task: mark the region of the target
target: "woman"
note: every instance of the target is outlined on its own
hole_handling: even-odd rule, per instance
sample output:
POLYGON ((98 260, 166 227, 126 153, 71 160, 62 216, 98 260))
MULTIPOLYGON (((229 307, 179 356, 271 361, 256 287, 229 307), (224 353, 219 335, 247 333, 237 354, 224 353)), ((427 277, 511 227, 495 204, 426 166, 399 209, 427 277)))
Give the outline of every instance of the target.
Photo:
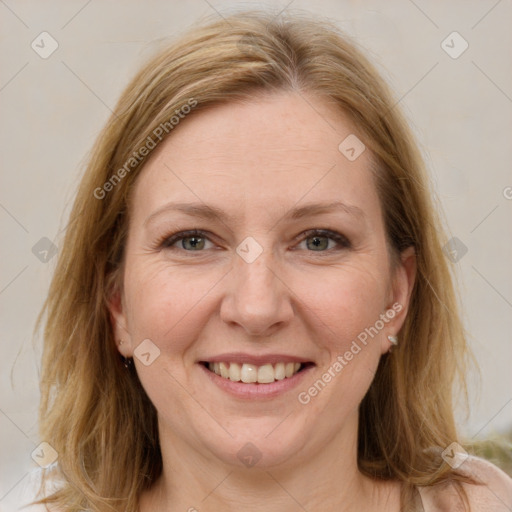
POLYGON ((441 249, 444 236, 433 208, 420 154, 387 88, 365 57, 330 25, 296 17, 283 21, 264 14, 247 12, 196 28, 150 61, 129 84, 97 142, 79 191, 45 308, 46 319, 40 433, 59 456, 42 478, 55 486, 43 501, 54 511, 267 510, 363 510, 367 511, 510 510, 512 482, 501 470, 481 459, 469 457, 459 444, 453 417, 452 384, 464 371, 466 345, 451 276, 441 249))

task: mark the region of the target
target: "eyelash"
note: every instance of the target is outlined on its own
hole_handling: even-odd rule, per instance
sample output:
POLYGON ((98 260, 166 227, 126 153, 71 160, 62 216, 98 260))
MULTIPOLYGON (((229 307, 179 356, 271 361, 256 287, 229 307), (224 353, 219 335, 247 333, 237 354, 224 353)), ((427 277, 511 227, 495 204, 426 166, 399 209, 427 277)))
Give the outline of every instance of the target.
MULTIPOLYGON (((325 237, 334 241, 339 245, 337 247, 320 251, 308 251, 311 252, 330 253, 334 250, 349 249, 353 246, 347 237, 335 231, 327 229, 311 229, 304 232, 300 235, 299 243, 309 238, 320 237, 325 237)), ((205 239, 211 241, 208 236, 207 232, 200 230, 188 230, 186 231, 182 231, 163 238, 157 243, 158 248, 165 249, 177 249, 176 247, 172 247, 175 243, 183 239, 196 237, 205 239)), ((202 250, 194 251, 188 251, 182 248, 179 248, 180 250, 191 253, 196 252, 203 252, 202 250)))

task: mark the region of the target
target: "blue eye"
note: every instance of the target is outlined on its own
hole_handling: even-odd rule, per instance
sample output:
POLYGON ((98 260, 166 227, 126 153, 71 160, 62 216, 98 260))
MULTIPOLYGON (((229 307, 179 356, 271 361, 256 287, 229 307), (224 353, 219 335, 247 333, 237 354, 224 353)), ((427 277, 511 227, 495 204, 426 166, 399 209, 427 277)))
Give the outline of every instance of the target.
POLYGON ((207 242, 212 243, 205 235, 205 233, 199 230, 193 230, 176 233, 162 241, 161 246, 164 248, 172 248, 177 242, 181 242, 181 247, 175 247, 188 251, 200 251, 204 249, 207 242))
POLYGON ((306 248, 314 252, 325 252, 338 248, 350 248, 351 245, 349 240, 341 234, 331 230, 321 229, 314 229, 306 232, 302 235, 307 235, 301 240, 306 242, 306 248), (330 245, 330 241, 335 243, 330 245))
MULTIPOLYGON (((306 250, 313 252, 329 252, 333 250, 346 249, 351 248, 351 243, 346 237, 335 231, 324 229, 311 229, 299 235, 300 239, 299 247, 302 242, 306 242, 306 250)), ((200 252, 213 246, 213 245, 206 232, 199 230, 190 230, 176 233, 163 239, 159 244, 159 248, 174 249, 180 249, 189 252, 200 252)))

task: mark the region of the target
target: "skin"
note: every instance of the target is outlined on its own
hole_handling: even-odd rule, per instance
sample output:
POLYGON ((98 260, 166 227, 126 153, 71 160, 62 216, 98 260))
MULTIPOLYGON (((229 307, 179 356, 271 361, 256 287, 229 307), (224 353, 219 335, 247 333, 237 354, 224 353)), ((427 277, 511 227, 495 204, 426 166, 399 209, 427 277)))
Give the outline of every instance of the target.
POLYGON ((202 511, 266 510, 389 511, 399 511, 399 483, 372 481, 357 470, 358 407, 374 377, 380 357, 391 348, 387 336, 398 333, 406 316, 416 270, 415 255, 411 248, 403 252, 398 268, 391 272, 381 208, 371 173, 369 149, 351 163, 337 148, 343 138, 358 132, 348 119, 319 97, 284 93, 254 97, 249 102, 220 105, 189 116, 153 154, 135 184, 122 285, 111 298, 110 309, 120 353, 129 358, 143 339, 150 339, 161 353, 148 367, 133 358, 140 379, 158 414, 164 470, 160 479, 141 498, 141 511, 188 510, 194 507, 202 511), (316 365, 298 388, 265 402, 231 397, 212 383, 197 362, 228 351, 256 354, 282 353, 300 356, 316 365), (404 308, 305 406, 298 401, 297 394, 306 390, 348 349, 356 337, 396 303, 404 308), (168 210, 146 219, 170 201, 207 203, 233 216, 228 220, 203 219, 168 210), (284 217, 292 209, 310 203, 328 203, 338 200, 362 209, 364 219, 337 210, 293 220, 284 217), (193 251, 179 241, 171 248, 162 248, 158 242, 174 232, 200 228, 210 233, 203 249, 193 251), (321 251, 311 246, 313 236, 300 234, 315 228, 331 229, 349 238, 349 249, 322 237, 321 251), (264 251, 250 264, 235 253, 238 245, 251 235, 264 251), (262 456, 256 466, 247 468, 236 454, 249 441, 262 456))

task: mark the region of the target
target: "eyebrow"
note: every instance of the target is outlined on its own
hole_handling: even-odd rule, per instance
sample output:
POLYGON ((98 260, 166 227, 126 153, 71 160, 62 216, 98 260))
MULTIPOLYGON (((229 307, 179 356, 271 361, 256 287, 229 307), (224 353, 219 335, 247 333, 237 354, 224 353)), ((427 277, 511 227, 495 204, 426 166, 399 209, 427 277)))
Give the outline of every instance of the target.
MULTIPOLYGON (((175 211, 183 213, 190 216, 206 219, 211 219, 218 220, 224 223, 232 221, 234 217, 228 214, 219 208, 202 203, 186 203, 172 202, 164 205, 156 210, 148 216, 144 222, 144 227, 155 218, 164 213, 175 211)), ((354 205, 346 204, 340 201, 335 201, 328 203, 312 203, 292 209, 283 216, 281 220, 287 219, 292 220, 297 220, 305 217, 329 213, 337 211, 344 213, 363 220, 365 219, 365 215, 362 209, 354 205)))

